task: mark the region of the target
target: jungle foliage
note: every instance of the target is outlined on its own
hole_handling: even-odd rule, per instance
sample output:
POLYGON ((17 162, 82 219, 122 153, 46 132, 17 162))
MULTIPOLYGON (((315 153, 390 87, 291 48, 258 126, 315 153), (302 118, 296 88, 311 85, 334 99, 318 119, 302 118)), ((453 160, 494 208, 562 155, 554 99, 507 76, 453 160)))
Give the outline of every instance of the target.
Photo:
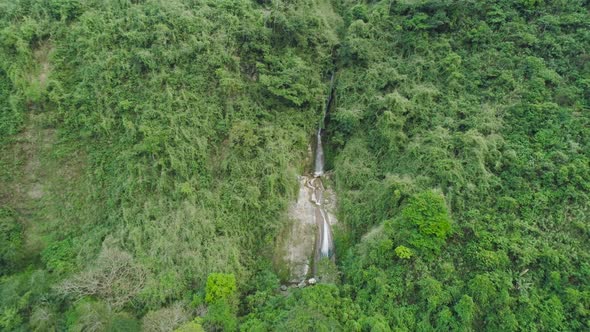
POLYGON ((473 1, 441 0, 0 0, 0 330, 15 331, 580 331, 590 329, 590 18, 588 0, 507 0, 473 1), (296 195, 297 177, 308 165, 307 148, 322 114, 334 63, 337 69, 335 99, 325 127, 329 179, 339 197, 338 225, 335 231, 338 276, 315 286, 279 292, 280 281, 271 267, 273 243, 288 223, 283 213, 296 195))
POLYGON ((590 34, 588 1, 342 1, 338 5, 347 26, 340 51, 340 65, 335 104, 328 127, 344 231, 339 245, 345 294, 361 307, 359 320, 375 318, 374 330, 419 331, 573 331, 590 329, 590 251, 587 244, 590 239, 590 99, 588 93, 590 34))
POLYGON ((260 3, 249 1, 129 1, 25 0, 0 2, 0 142, 2 171, 0 180, 1 274, 0 330, 109 330, 190 328, 233 329, 237 326, 238 289, 243 290, 259 262, 271 259, 274 236, 285 221, 282 214, 297 185, 295 174, 302 171, 309 135, 318 122, 319 110, 327 92, 324 80, 332 61, 332 49, 337 40, 334 32, 338 19, 326 1, 308 1, 260 3), (232 299, 212 300, 226 293, 212 292, 207 281, 216 275, 230 274, 232 299), (203 321, 188 322, 207 307, 203 321), (37 136, 44 143, 37 149, 37 136))

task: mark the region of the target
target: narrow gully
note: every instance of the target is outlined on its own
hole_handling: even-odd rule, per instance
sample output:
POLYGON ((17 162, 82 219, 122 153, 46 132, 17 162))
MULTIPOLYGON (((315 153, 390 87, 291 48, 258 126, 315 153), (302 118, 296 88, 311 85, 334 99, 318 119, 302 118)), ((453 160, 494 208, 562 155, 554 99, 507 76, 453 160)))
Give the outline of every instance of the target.
POLYGON ((322 136, 324 133, 325 122, 333 99, 334 91, 334 81, 335 71, 333 71, 331 76, 329 93, 323 113, 317 132, 314 169, 314 178, 309 182, 313 192, 311 199, 316 206, 315 219, 318 228, 314 264, 314 274, 317 274, 317 265, 322 258, 334 259, 334 247, 332 237, 332 232, 329 218, 324 206, 324 188, 322 180, 324 173, 325 159, 323 147, 322 136))

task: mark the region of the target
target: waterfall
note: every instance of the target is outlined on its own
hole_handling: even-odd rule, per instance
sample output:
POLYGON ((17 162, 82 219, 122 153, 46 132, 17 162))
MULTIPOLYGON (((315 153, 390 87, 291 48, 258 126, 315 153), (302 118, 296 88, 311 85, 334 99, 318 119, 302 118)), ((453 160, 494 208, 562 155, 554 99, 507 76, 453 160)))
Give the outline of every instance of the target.
POLYGON ((322 140, 322 130, 325 124, 327 114, 333 98, 334 84, 334 70, 331 75, 330 83, 330 87, 329 94, 326 101, 326 104, 323 110, 323 114, 318 127, 316 138, 316 148, 315 161, 314 176, 319 177, 323 175, 324 171, 324 154, 322 140))
POLYGON ((315 216, 319 234, 319 242, 317 245, 317 253, 316 257, 320 258, 325 257, 331 257, 333 252, 332 233, 331 235, 330 222, 328 216, 323 205, 323 185, 321 177, 324 175, 324 166, 325 160, 322 139, 322 133, 330 106, 332 102, 334 86, 334 71, 331 76, 329 95, 328 95, 322 117, 318 127, 316 141, 314 176, 312 182, 314 202, 316 205, 316 211, 315 216))
POLYGON ((323 220, 322 232, 322 239, 321 243, 320 252, 321 257, 329 257, 331 254, 333 243, 332 245, 331 231, 328 218, 322 207, 320 210, 321 216, 323 220))
POLYGON ((319 127, 317 133, 317 143, 316 147, 315 166, 314 176, 317 177, 322 176, 324 171, 324 156, 322 143, 321 132, 322 131, 321 127, 319 127))

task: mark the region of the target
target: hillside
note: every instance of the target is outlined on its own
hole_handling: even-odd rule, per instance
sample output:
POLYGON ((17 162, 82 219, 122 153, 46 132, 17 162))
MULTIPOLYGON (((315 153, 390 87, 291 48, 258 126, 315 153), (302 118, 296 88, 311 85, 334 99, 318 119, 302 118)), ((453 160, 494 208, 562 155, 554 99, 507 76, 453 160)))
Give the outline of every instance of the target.
POLYGON ((590 5, 586 0, 457 1, 453 0, 167 0, 0 0, 0 331, 582 331, 590 329, 590 5), (299 175, 313 176, 313 152, 317 137, 322 138, 326 162, 323 183, 334 197, 333 260, 307 259, 320 267, 307 274, 320 282, 303 288, 287 287, 289 264, 277 259, 291 242, 314 243, 315 239, 299 237, 289 212, 302 194, 299 175))

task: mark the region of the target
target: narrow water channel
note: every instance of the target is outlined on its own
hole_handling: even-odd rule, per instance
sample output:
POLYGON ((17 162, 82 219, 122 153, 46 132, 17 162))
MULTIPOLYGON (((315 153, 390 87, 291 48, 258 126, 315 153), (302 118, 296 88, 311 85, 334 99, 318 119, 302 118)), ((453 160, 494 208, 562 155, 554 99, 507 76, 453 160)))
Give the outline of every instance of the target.
POLYGON ((314 274, 317 273, 317 263, 323 258, 333 258, 334 248, 329 217, 324 205, 324 188, 322 180, 324 173, 325 159, 324 155, 323 142, 324 129, 328 113, 333 100, 334 88, 334 71, 331 76, 329 95, 328 95, 322 117, 317 130, 314 169, 314 177, 308 183, 312 190, 312 201, 315 205, 315 220, 318 229, 314 263, 314 274))
POLYGON ((314 146, 311 150, 312 159, 311 163, 312 169, 298 177, 299 187, 297 198, 289 208, 288 217, 292 221, 284 235, 278 242, 277 255, 278 271, 285 274, 287 284, 304 286, 308 277, 315 281, 323 273, 320 262, 326 259, 335 260, 333 239, 331 226, 338 222, 334 214, 336 207, 336 198, 333 191, 324 187, 323 181, 326 177, 325 170, 325 159, 323 143, 327 141, 325 126, 329 120, 329 111, 333 102, 335 79, 334 74, 331 76, 329 94, 323 107, 323 113, 314 136, 314 146))

